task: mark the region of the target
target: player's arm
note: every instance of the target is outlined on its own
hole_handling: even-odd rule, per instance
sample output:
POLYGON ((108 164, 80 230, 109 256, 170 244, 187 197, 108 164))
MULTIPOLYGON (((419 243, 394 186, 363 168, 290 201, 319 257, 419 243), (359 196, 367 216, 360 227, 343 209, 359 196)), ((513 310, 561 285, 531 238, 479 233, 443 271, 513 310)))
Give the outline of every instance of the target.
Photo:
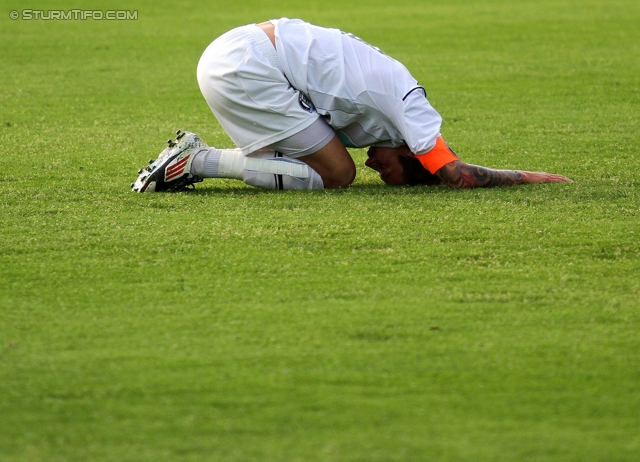
POLYGON ((455 189, 465 188, 494 187, 521 184, 550 182, 559 183, 573 181, 563 176, 541 172, 533 172, 514 170, 499 170, 463 163, 448 146, 441 137, 437 137, 435 146, 428 153, 416 156, 425 169, 441 180, 445 184, 455 189))
POLYGON ((435 174, 444 184, 456 189, 465 188, 470 188, 507 186, 519 184, 538 183, 545 183, 547 182, 556 183, 573 182, 570 179, 560 175, 543 172, 533 172, 514 170, 498 170, 469 164, 456 160, 445 165, 436 171, 435 174))

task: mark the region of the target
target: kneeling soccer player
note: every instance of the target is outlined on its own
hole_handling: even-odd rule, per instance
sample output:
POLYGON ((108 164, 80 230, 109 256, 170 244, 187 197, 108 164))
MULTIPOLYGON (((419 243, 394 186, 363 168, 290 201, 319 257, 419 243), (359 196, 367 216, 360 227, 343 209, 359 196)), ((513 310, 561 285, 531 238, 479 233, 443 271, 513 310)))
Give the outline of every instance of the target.
POLYGON ((270 189, 315 189, 348 187, 355 178, 356 166, 345 147, 371 147, 366 165, 378 171, 382 180, 389 185, 422 184, 446 184, 452 187, 482 187, 541 182, 570 182, 566 177, 540 172, 503 171, 465 164, 450 150, 440 135, 442 119, 427 100, 425 91, 402 64, 351 34, 312 25, 301 20, 283 18, 240 27, 227 32, 210 44, 201 57, 197 70, 198 83, 207 103, 225 131, 236 145, 237 149, 218 149, 207 146, 195 133, 183 132, 147 167, 139 171, 140 177, 131 187, 137 192, 180 191, 205 178, 235 178, 255 186, 270 189))

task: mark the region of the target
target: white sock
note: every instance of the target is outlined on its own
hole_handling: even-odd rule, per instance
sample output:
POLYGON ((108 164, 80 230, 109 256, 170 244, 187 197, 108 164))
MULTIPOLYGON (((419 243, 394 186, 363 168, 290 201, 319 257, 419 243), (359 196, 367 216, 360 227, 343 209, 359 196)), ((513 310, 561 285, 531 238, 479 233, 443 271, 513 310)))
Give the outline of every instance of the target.
POLYGON ((246 156, 241 153, 239 149, 224 149, 208 148, 197 153, 192 164, 191 173, 202 178, 227 178, 243 180, 246 184, 267 189, 324 189, 324 184, 319 174, 305 163, 285 156, 280 153, 270 150, 259 151, 246 156))
MULTIPOLYGON (((224 150, 213 148, 205 148, 195 154, 192 164, 191 169, 192 174, 201 178, 219 178, 218 168, 221 156, 224 150)), ((228 150, 232 152, 236 150, 228 150)))

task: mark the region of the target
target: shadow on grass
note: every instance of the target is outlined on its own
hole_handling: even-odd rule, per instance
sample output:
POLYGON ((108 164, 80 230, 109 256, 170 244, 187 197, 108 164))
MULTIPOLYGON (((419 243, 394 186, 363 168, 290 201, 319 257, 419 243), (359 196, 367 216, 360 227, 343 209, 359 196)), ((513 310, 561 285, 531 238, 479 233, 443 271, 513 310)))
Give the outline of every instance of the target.
POLYGON ((354 185, 349 188, 342 189, 320 190, 292 190, 284 191, 263 189, 247 187, 236 187, 223 185, 219 186, 208 185, 204 186, 199 186, 194 190, 185 192, 185 194, 204 196, 244 196, 248 197, 261 196, 267 194, 288 194, 329 195, 333 196, 340 195, 368 195, 401 196, 450 193, 456 191, 444 186, 397 186, 375 185, 354 185))

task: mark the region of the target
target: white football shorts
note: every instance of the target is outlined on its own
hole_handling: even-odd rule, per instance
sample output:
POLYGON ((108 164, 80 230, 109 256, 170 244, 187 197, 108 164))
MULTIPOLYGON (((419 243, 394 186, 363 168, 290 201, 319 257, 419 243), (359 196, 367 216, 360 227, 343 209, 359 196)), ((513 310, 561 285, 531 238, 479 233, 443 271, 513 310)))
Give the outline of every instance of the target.
POLYGON ((266 34, 257 25, 247 25, 232 30, 219 37, 206 48, 198 64, 197 77, 202 94, 224 130, 245 156, 267 146, 291 157, 300 157, 315 152, 325 146, 335 134, 332 128, 319 116, 314 107, 301 92, 293 88, 284 75, 276 50, 266 34))

